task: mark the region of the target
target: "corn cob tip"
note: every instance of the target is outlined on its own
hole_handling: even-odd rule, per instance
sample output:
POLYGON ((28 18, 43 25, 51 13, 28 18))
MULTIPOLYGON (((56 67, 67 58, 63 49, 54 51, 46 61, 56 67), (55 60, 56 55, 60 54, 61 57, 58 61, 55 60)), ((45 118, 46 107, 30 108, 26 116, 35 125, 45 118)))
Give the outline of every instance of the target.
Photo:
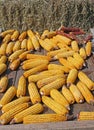
POLYGON ((0 103, 0 108, 1 110, 2 106, 0 103))
POLYGON ((44 96, 44 92, 42 91, 40 92, 41 96, 44 96))
POLYGON ((70 110, 70 106, 66 106, 67 109, 70 110))
POLYGON ((60 48, 57 46, 53 48, 56 50, 58 50, 60 48))
POLYGON ((80 100, 79 103, 83 103, 83 100, 80 100))
POLYGON ((12 41, 15 41, 15 39, 12 39, 12 41))
POLYGON ((28 51, 33 52, 34 52, 34 49, 32 49, 28 51))
POLYGON ((63 84, 62 89, 66 88, 65 84, 64 86, 63 84))
POLYGON ((67 83, 67 87, 69 87, 71 84, 72 83, 67 83))
POLYGON ((1 109, 2 115, 4 113, 3 109, 2 111, 1 109))
POLYGON ((42 50, 39 48, 35 48, 37 49, 35 50, 40 52, 42 50))
POLYGON ((16 123, 15 119, 12 119, 9 124, 11 125, 16 123))
POLYGON ((21 62, 20 64, 22 67, 23 63, 23 62, 21 62))
POLYGON ((57 60, 58 58, 59 57, 55 56, 54 55, 53 60, 57 60))
POLYGON ((74 104, 74 102, 75 101, 71 100, 70 104, 74 104))
POLYGON ((5 124, 5 120, 4 119, 0 119, 0 124, 4 125, 5 124))
POLYGON ((53 57, 52 56, 50 61, 56 61, 57 59, 53 57))
POLYGON ((83 63, 83 66, 86 67, 86 63, 83 63))

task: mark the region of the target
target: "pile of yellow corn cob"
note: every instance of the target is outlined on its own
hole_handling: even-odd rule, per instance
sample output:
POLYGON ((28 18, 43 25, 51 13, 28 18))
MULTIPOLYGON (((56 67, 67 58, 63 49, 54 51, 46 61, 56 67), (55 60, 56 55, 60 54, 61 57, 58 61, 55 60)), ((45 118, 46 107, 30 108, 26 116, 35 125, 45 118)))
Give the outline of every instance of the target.
MULTIPOLYGON (((21 33, 17 30, 8 30, 1 33, 0 36, 3 38, 0 48, 0 92, 6 92, 0 100, 0 106, 2 113, 0 117, 0 124, 8 124, 19 123, 23 122, 24 124, 44 122, 50 122, 63 121, 68 120, 69 116, 68 116, 70 109, 70 105, 75 103, 82 103, 85 101, 90 104, 94 105, 94 95, 91 93, 94 89, 94 82, 81 70, 85 64, 85 59, 90 56, 91 56, 92 44, 90 41, 84 44, 84 47, 79 46, 79 43, 75 40, 73 40, 65 36, 59 35, 55 31, 51 31, 45 30, 41 36, 38 32, 33 32, 32 30, 28 30, 21 33), (21 64, 21 67, 24 71, 22 76, 20 77, 18 82, 18 86, 8 86, 8 76, 2 76, 6 71, 8 67, 8 62, 10 70, 16 70, 21 64), (41 47, 42 48, 47 51, 45 55, 34 54, 34 51, 40 51, 41 47), (45 106, 51 109, 56 113, 49 114, 44 114, 45 106), (56 60, 58 64, 52 63, 50 62, 56 60), (26 90, 28 90, 29 96, 26 96, 26 90), (26 84, 28 80, 28 85, 26 84), (16 96, 16 99, 13 98, 16 96)), ((85 112, 87 113, 81 112, 78 117, 78 120, 94 120, 94 112, 85 112)))

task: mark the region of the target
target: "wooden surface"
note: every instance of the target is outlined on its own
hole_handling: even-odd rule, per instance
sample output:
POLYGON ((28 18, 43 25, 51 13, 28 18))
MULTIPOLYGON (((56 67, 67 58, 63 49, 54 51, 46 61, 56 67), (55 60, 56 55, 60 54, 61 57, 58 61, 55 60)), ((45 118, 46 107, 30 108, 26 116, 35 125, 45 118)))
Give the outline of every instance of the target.
MULTIPOLYGON (((13 124, 15 125, 8 125, 2 126, 1 124, 0 129, 1 130, 14 130, 18 129, 23 130, 27 129, 28 130, 30 129, 35 130, 39 129, 44 130, 48 129, 63 130, 63 129, 66 130, 79 130, 83 129, 87 130, 91 129, 89 130, 94 130, 94 121, 77 121, 76 117, 73 121, 60 122, 54 123, 45 123, 41 124, 25 125, 21 124, 17 125, 13 124)), ((17 70, 18 71, 10 71, 9 67, 5 74, 2 75, 5 75, 7 73, 9 80, 9 86, 14 85, 17 87, 18 81, 20 76, 22 75, 23 71, 20 66, 17 70)), ((79 112, 82 111, 94 111, 94 106, 90 105, 85 102, 86 103, 80 104, 76 104, 75 102, 75 104, 71 106, 71 109, 70 114, 74 114, 75 118, 79 112)), ((94 56, 92 53, 92 56, 87 59, 86 62, 86 66, 83 70, 94 82, 94 56)), ((54 112, 46 107, 44 111, 44 113, 52 113, 54 112)), ((40 53, 38 54, 45 54, 45 51, 41 51, 43 52, 35 52, 36 54, 40 53)), ((0 99, 3 95, 1 92, 0 97, 0 99)), ((54 63, 58 63, 57 61, 53 61, 55 62, 51 62, 54 63)))
POLYGON ((54 122, 52 123, 35 124, 25 125, 21 124, 17 125, 12 125, 0 126, 0 130, 94 130, 94 121, 80 121, 82 122, 74 121, 69 121, 65 122, 59 122, 55 123, 54 122))

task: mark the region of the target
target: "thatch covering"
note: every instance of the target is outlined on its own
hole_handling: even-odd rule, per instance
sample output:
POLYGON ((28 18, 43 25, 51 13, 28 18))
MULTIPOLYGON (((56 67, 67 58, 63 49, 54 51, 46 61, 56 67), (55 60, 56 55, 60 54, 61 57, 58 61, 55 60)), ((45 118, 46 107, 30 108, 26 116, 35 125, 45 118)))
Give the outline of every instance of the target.
POLYGON ((23 30, 30 28, 34 30, 40 31, 40 32, 44 30, 45 29, 57 29, 62 25, 69 26, 73 26, 80 27, 88 31, 88 30, 90 27, 94 27, 94 0, 0 0, 0 27, 4 29, 4 30, 7 29, 13 28, 23 30))

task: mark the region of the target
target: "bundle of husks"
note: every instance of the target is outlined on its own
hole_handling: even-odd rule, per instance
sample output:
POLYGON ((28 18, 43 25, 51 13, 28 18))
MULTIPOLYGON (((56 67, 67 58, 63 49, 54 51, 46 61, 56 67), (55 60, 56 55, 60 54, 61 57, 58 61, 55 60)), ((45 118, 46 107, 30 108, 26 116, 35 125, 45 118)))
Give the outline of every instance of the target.
POLYGON ((25 30, 29 29, 30 28, 41 32, 45 29, 50 29, 54 30, 58 28, 62 25, 67 26, 81 27, 82 28, 86 31, 88 31, 89 28, 93 27, 94 20, 93 22, 94 14, 94 4, 92 4, 93 0, 84 0, 86 1, 80 0, 40 0, 18 0, 4 0, 0 1, 0 27, 4 30, 12 28, 16 29, 25 30))

